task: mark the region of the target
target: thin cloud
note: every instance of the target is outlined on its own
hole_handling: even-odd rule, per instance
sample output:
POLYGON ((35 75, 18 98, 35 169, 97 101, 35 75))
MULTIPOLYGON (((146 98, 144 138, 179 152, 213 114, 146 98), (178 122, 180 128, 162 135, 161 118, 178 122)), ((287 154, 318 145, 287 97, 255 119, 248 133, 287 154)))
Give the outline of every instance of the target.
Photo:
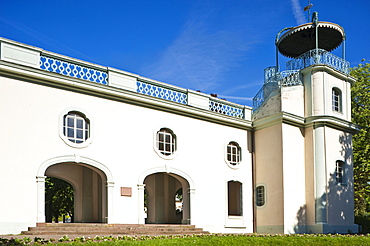
POLYGON ((230 96, 222 95, 218 95, 219 98, 231 99, 240 100, 248 101, 252 101, 254 99, 251 97, 246 97, 230 96))
MULTIPOLYGON (((92 62, 95 62, 94 59, 76 50, 75 50, 67 45, 61 43, 56 40, 49 37, 37 31, 22 23, 17 22, 13 20, 9 20, 5 19, 0 16, 0 21, 27 35, 42 43, 46 44, 51 47, 58 47, 62 50, 68 50, 72 53, 77 55, 92 62)), ((44 47, 39 47, 42 48, 44 47)))
POLYGON ((235 94, 235 92, 245 91, 245 89, 256 86, 261 87, 262 84, 263 86, 263 81, 261 80, 256 80, 258 81, 250 82, 249 82, 245 84, 233 87, 229 87, 229 88, 219 93, 226 94, 235 94))
POLYGON ((160 58, 151 65, 145 68, 150 77, 183 87, 204 91, 208 91, 217 88, 224 79, 225 75, 230 68, 237 66, 239 61, 244 57, 251 44, 256 41, 246 41, 245 30, 241 31, 232 28, 216 29, 211 27, 214 16, 200 15, 193 15, 186 24, 178 37, 174 41, 164 52, 160 58))
POLYGON ((304 15, 303 9, 300 4, 299 1, 300 0, 291 0, 292 7, 294 16, 297 24, 298 25, 304 24, 306 21, 304 15))

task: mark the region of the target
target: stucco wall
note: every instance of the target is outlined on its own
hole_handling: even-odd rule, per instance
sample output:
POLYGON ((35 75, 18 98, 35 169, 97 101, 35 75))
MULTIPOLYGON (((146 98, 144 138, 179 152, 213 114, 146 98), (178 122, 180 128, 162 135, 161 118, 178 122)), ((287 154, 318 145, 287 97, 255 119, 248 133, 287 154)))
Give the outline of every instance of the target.
POLYGON ((334 72, 330 69, 326 67, 317 68, 311 67, 302 71, 305 89, 305 116, 329 115, 344 119, 350 122, 351 118, 351 105, 350 86, 351 80, 348 76, 334 72), (337 112, 332 110, 332 88, 338 88, 341 92, 341 112, 337 112))
POLYGON ((157 110, 83 94, 2 77, 0 81, 0 96, 2 100, 0 112, 3 116, 0 122, 3 133, 0 139, 1 159, 0 172, 4 174, 1 180, 1 193, 6 202, 2 202, 0 213, 0 233, 18 233, 21 229, 26 230, 28 226, 34 226, 37 221, 37 189, 36 178, 40 165, 54 157, 72 156, 88 158, 100 163, 112 173, 114 185, 113 192, 113 201, 110 221, 116 223, 138 223, 142 212, 138 210, 140 206, 138 186, 146 176, 154 172, 173 172, 189 180, 193 194, 191 201, 191 223, 212 231, 225 232, 235 229, 224 229, 227 222, 227 180, 237 180, 243 184, 243 221, 241 227, 245 228, 244 232, 252 232, 252 200, 251 155, 248 150, 248 131, 157 110), (86 114, 91 122, 91 144, 84 148, 73 148, 60 138, 61 114, 69 110, 76 110, 86 114), (177 155, 171 160, 161 158, 153 148, 155 132, 164 127, 168 127, 177 135, 177 155), (225 161, 226 145, 231 141, 237 142, 242 150, 242 161, 237 169, 230 168, 225 161), (120 187, 132 187, 132 197, 120 196, 120 187))
POLYGON ((354 207, 353 198, 353 186, 354 188, 353 179, 352 148, 352 135, 332 128, 326 127, 325 131, 327 142, 326 146, 327 152, 326 158, 327 160, 327 180, 328 186, 327 190, 328 210, 328 224, 343 225, 352 225, 354 222, 354 217, 353 213, 354 207), (341 184, 337 182, 335 176, 336 160, 344 161, 345 165, 343 181, 341 184))
POLYGON ((283 138, 283 165, 284 209, 284 233, 303 233, 302 229, 306 223, 306 209, 305 186, 305 160, 304 155, 305 151, 304 140, 304 129, 286 124, 282 124, 283 138))
POLYGON ((284 207, 283 172, 282 141, 282 129, 281 125, 275 125, 270 127, 259 130, 255 132, 255 140, 256 162, 258 164, 256 167, 256 185, 263 184, 266 188, 266 204, 261 207, 257 207, 256 211, 257 225, 257 232, 279 232, 280 228, 283 224, 284 218, 284 213, 282 208, 284 207))

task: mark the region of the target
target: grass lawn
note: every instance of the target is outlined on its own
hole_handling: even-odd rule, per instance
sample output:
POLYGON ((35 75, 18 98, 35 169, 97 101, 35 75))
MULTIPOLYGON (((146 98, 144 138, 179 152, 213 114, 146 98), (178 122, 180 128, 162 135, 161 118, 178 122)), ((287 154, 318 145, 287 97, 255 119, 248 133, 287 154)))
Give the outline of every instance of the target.
POLYGON ((309 234, 287 235, 265 235, 253 234, 251 235, 205 235, 183 236, 155 236, 121 237, 103 237, 87 238, 81 237, 71 240, 67 237, 53 240, 34 239, 28 238, 10 241, 5 241, 0 238, 0 245, 45 245, 47 244, 68 246, 71 245, 79 245, 83 246, 92 245, 104 246, 139 245, 203 245, 287 245, 328 245, 332 246, 339 245, 370 245, 370 235, 337 235, 309 234))

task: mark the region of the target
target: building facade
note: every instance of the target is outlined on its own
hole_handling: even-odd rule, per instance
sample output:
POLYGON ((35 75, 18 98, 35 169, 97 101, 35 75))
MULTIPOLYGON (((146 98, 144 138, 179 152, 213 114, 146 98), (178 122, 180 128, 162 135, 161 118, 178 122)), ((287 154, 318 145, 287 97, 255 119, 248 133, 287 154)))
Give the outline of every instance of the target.
POLYGON ((277 78, 276 67, 265 70, 265 84, 255 99, 257 105, 254 109, 222 100, 206 94, 169 85, 134 74, 77 60, 13 41, 1 38, 0 63, 0 126, 3 131, 0 138, 0 191, 2 195, 0 214, 0 234, 14 234, 47 220, 45 205, 45 177, 59 178, 71 184, 74 191, 74 223, 144 224, 192 224, 211 232, 237 233, 266 232, 276 233, 355 232, 353 209, 352 136, 357 129, 350 121, 350 86, 355 80, 329 62, 319 62, 305 66, 293 73, 277 78), (181 209, 176 208, 176 194, 182 191, 181 209))

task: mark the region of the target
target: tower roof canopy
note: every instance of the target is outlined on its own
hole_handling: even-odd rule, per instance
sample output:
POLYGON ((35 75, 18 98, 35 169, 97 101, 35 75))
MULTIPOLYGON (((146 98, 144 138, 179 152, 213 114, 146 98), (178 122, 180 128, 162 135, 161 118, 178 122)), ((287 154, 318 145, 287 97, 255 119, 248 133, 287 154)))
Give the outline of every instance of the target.
MULTIPOLYGON (((286 32, 278 39, 276 44, 280 53, 285 56, 294 58, 299 56, 308 51, 316 48, 315 33, 315 25, 312 23, 308 23, 295 27, 286 32)), ((342 42, 345 36, 344 29, 340 26, 336 24, 328 22, 318 22, 318 48, 326 50, 331 51, 337 48, 342 42)))

